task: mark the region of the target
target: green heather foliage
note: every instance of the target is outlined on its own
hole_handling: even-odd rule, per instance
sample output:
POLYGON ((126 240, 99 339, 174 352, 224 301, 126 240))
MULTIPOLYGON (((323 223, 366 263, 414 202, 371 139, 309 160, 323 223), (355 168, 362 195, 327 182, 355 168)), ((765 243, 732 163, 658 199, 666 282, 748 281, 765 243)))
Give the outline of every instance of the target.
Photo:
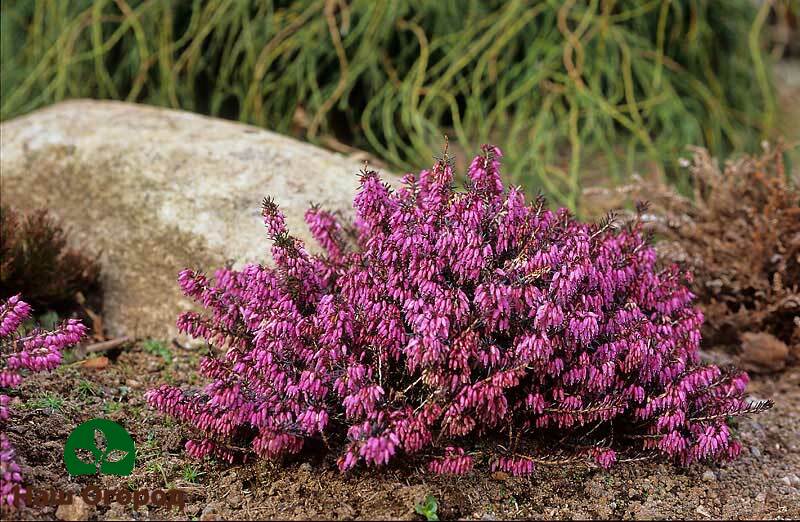
POLYGON ((750 0, 537 0, 521 1, 455 0, 384 2, 369 0, 302 0, 287 2, 240 0, 77 0, 2 1, 2 87, 0 118, 6 119, 68 97, 94 97, 143 102, 241 120, 324 144, 336 141, 370 151, 398 170, 416 171, 428 164, 445 131, 471 152, 482 142, 497 142, 509 155, 509 181, 543 189, 558 202, 576 207, 581 179, 595 171, 619 177, 640 165, 672 173, 672 162, 687 143, 703 145, 716 155, 750 147, 771 128, 775 111, 771 82, 761 45, 761 31, 769 13, 769 1, 760 9, 750 0))

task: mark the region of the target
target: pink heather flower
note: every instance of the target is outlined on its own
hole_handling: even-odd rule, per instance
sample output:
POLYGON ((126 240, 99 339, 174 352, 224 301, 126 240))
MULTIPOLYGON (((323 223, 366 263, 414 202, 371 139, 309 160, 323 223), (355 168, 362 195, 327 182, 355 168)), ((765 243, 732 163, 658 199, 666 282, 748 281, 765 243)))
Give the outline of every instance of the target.
POLYGON ((606 448, 596 448, 592 453, 597 464, 604 469, 608 469, 617 461, 616 453, 614 450, 606 448))
MULTIPOLYGON (((19 327, 31 315, 31 307, 17 295, 0 302, 0 360, 2 364, 0 371, 0 388, 9 389, 18 387, 27 373, 52 370, 60 364, 62 350, 71 345, 78 343, 86 334, 86 327, 78 321, 71 319, 64 322, 56 330, 49 332, 36 329, 25 335, 19 327)), ((15 452, 5 434, 0 434, 0 508, 8 508, 16 505, 12 490, 17 485, 21 485, 20 469, 15 460, 15 452)), ((4 393, 0 393, 0 420, 5 425, 10 416, 10 397, 4 393)), ((24 489, 19 490, 24 494, 24 489)))
POLYGON ((534 470, 534 462, 529 458, 519 456, 517 457, 499 457, 491 462, 491 471, 503 471, 515 476, 519 476, 530 475, 534 470))
POLYGON ((22 301, 20 295, 11 296, 6 302, 0 304, 0 338, 4 338, 15 332, 22 323, 30 314, 31 308, 26 302, 22 301))
POLYGON ((25 490, 21 487, 22 479, 19 465, 16 462, 15 452, 8 439, 5 434, 0 433, 0 509, 4 510, 15 507, 20 502, 15 499, 12 491, 15 486, 20 486, 19 494, 24 494, 25 490))
MULTIPOLYGON (((343 472, 359 465, 384 466, 399 459, 428 458, 428 470, 439 473, 466 473, 480 460, 499 470, 521 476, 534 470, 532 458, 518 457, 509 439, 562 452, 571 449, 607 469, 627 450, 650 451, 686 465, 700 459, 734 458, 740 450, 725 421, 728 416, 762 411, 770 404, 749 405, 743 397, 747 374, 698 364, 701 313, 692 307, 687 275, 676 267, 658 268, 655 251, 647 242, 640 222, 626 229, 578 222, 566 209, 551 211, 541 197, 529 205, 519 188, 505 189, 500 172, 501 150, 489 145, 469 165, 466 191, 454 190, 452 167, 444 160, 417 175, 405 175, 402 187, 393 191, 373 170, 361 172, 353 223, 340 223, 333 214, 312 206, 305 220, 324 253, 315 256, 289 232, 276 202, 266 198, 262 210, 275 268, 250 264, 240 270, 218 269, 213 278, 187 268, 177 277, 182 292, 206 309, 207 313, 186 312, 178 318, 178 329, 222 348, 199 364, 208 385, 196 391, 162 386, 147 392, 149 405, 190 425, 196 433, 186 452, 196 457, 216 456, 227 461, 251 455, 272 459, 298 453, 311 438, 340 452, 338 466, 343 472), (495 449, 468 454, 463 448, 479 439, 495 449)), ((9 367, 47 368, 58 362, 46 354, 48 340, 25 342, 9 367)), ((24 312, 15 302, 2 308, 2 328, 13 329, 24 312)), ((13 382, 13 376, 0 375, 2 382, 13 382)))
MULTIPOLYGON (((4 394, 0 394, 0 420, 5 421, 9 418, 10 414, 9 408, 8 406, 10 402, 10 397, 4 394)), ((8 386, 3 385, 4 388, 8 386)))
POLYGON ((461 475, 467 473, 473 469, 474 463, 472 456, 465 455, 463 448, 446 447, 444 457, 431 460, 428 464, 428 470, 438 474, 446 474, 461 475))

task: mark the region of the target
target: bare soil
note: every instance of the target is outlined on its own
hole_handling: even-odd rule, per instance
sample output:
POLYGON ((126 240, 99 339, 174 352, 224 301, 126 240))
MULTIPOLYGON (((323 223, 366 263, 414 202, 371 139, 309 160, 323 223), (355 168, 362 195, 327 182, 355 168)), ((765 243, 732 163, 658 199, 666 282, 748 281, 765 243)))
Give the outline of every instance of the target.
MULTIPOLYGON (((791 368, 782 373, 756 377, 749 387, 751 396, 775 400, 775 408, 757 417, 740 419, 737 428, 745 448, 739 460, 722 466, 696 465, 686 469, 655 461, 620 464, 608 472, 582 465, 538 468, 530 478, 514 478, 501 473, 478 471, 463 477, 436 477, 412 466, 396 466, 380 473, 366 470, 340 475, 331 456, 313 455, 280 465, 264 462, 234 466, 190 459, 182 453, 186 433, 171 421, 149 409, 142 398, 147 389, 161 382, 191 385, 201 350, 165 345, 161 353, 138 342, 109 352, 109 365, 100 369, 85 368, 81 360, 69 361, 53 374, 33 376, 17 391, 12 416, 6 430, 16 448, 26 485, 36 488, 55 488, 77 493, 87 484, 100 482, 101 487, 140 489, 181 488, 187 492, 185 510, 141 506, 136 512, 131 505, 90 506, 77 514, 93 520, 158 519, 422 519, 413 508, 429 494, 437 499, 440 519, 584 519, 617 518, 625 519, 684 518, 800 519, 800 368, 791 368), (130 477, 70 478, 63 465, 63 446, 70 432, 82 421, 99 416, 119 422, 131 433, 138 447, 135 471, 130 477)), ((46 520, 56 517, 55 507, 25 508, 10 515, 12 519, 46 520)))

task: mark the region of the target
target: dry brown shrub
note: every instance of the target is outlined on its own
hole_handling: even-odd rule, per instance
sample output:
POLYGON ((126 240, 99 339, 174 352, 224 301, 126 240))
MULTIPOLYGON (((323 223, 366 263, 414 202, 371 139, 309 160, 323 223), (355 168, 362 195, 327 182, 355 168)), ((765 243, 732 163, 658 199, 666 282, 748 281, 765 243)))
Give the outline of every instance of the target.
POLYGON ((754 370, 775 370, 800 358, 800 182, 785 173, 784 148, 780 146, 766 148, 761 156, 747 156, 727 163, 723 170, 704 148, 692 148, 693 158, 687 163, 693 193, 688 198, 662 183, 637 178, 634 183, 614 189, 594 188, 585 190, 585 199, 600 209, 599 201, 604 201, 607 208, 645 200, 650 203, 644 217, 650 224, 657 240, 657 249, 664 260, 686 266, 694 275, 693 290, 706 317, 703 333, 705 346, 729 346, 739 353, 739 362, 754 370), (788 352, 787 361, 776 361, 777 352, 788 352))
POLYGON ((93 257, 68 246, 65 231, 44 209, 25 216, 4 205, 0 207, 0 297, 7 297, 19 293, 38 311, 52 310, 63 311, 75 308, 78 291, 88 298, 96 298, 99 294, 99 268, 93 257))
POLYGON ((748 156, 727 163, 723 170, 703 148, 693 148, 693 157, 688 165, 693 191, 692 197, 683 197, 669 187, 638 184, 627 189, 631 197, 650 200, 649 218, 660 241, 658 247, 665 259, 686 265, 695 274, 694 290, 706 316, 704 336, 707 345, 740 345, 745 332, 768 333, 786 344, 795 358, 800 352, 800 195, 796 180, 791 180, 785 171, 782 146, 767 148, 759 157, 748 156))

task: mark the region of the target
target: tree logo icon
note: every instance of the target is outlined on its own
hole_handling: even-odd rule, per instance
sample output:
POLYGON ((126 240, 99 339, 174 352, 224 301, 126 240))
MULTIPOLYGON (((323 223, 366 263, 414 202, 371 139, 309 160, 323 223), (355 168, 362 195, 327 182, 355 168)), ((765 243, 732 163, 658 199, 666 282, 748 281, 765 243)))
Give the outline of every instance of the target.
POLYGON ((129 433, 118 423, 105 419, 96 418, 85 422, 76 427, 71 433, 64 448, 64 463, 69 474, 73 476, 97 474, 127 476, 132 473, 135 462, 135 444, 129 433))

